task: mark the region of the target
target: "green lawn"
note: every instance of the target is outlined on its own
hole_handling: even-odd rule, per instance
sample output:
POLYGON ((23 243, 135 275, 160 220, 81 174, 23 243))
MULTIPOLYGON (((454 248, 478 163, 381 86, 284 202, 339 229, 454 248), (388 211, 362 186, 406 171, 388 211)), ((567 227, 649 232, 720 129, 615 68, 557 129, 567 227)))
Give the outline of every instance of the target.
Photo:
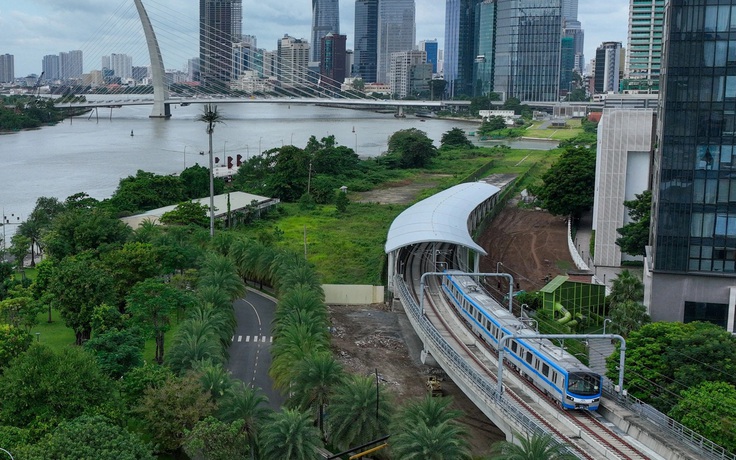
POLYGON ((538 128, 546 122, 538 121, 534 122, 525 132, 524 137, 539 138, 558 140, 565 140, 577 136, 583 132, 580 119, 570 119, 565 121, 567 128, 559 129, 550 128, 546 129, 538 128))

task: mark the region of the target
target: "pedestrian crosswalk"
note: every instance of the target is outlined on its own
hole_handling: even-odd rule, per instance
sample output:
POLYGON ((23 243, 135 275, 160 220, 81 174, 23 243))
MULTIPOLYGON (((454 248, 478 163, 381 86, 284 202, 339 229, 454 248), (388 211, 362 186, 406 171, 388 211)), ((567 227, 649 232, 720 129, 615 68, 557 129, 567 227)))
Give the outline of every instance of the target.
POLYGON ((257 335, 253 336, 247 335, 246 336, 240 335, 236 335, 232 337, 232 342, 258 343, 273 343, 273 336, 261 336, 257 335))

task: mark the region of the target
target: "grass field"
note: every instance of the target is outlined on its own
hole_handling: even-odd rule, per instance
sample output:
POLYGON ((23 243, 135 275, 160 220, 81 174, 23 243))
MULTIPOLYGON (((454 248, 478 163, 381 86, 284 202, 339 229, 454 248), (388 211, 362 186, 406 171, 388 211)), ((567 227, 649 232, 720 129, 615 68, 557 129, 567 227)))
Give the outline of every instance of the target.
POLYGON ((533 123, 531 127, 526 130, 524 137, 538 138, 558 140, 563 140, 572 138, 582 133, 583 132, 580 119, 568 119, 566 123, 567 128, 559 129, 548 128, 546 129, 539 129, 546 122, 538 121, 533 123))

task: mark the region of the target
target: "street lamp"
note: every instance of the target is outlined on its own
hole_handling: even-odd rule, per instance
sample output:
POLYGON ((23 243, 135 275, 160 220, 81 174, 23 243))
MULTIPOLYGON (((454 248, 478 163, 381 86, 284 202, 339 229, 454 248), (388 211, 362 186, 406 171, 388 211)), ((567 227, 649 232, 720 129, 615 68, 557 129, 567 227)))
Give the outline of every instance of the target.
POLYGON ((603 327, 603 334, 607 333, 606 332, 606 324, 613 321, 609 318, 605 318, 604 320, 603 327))
POLYGON ((261 149, 261 145, 262 137, 260 137, 259 139, 258 150, 260 156, 262 152, 261 149))

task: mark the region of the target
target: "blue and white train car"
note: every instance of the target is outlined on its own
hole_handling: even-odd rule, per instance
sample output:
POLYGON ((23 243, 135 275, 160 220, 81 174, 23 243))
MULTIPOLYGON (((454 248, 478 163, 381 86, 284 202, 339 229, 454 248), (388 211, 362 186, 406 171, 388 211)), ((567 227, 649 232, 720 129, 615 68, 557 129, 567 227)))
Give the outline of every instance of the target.
POLYGON ((598 410, 602 390, 601 376, 578 361, 575 357, 547 339, 523 338, 536 333, 486 293, 471 276, 463 275, 456 271, 447 271, 448 275, 442 278, 443 289, 446 295, 456 309, 467 322, 475 334, 497 350, 500 337, 513 334, 519 338, 506 341, 504 351, 507 360, 524 376, 565 409, 598 410))

